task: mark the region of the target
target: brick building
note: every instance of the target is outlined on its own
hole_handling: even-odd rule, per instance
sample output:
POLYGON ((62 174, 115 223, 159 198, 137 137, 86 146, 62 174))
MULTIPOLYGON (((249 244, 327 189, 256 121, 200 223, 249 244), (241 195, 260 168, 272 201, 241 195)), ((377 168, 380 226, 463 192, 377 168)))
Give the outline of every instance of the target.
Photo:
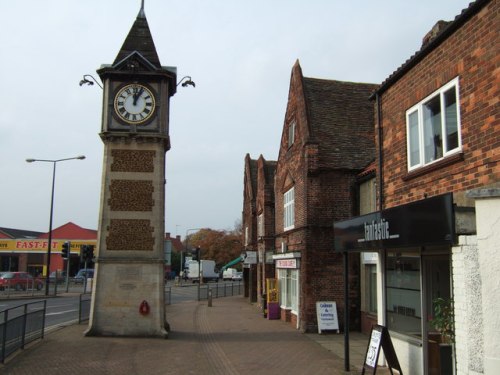
MULTIPOLYGON (((375 133, 376 137, 378 212, 335 223, 335 249, 340 252, 377 251, 379 260, 377 264, 378 322, 389 329, 403 373, 420 374, 456 373, 461 374, 495 374, 500 368, 499 343, 500 309, 498 241, 500 169, 500 130, 499 111, 500 81, 498 69, 500 62, 498 51, 500 25, 498 0, 477 0, 450 22, 439 21, 424 38, 421 49, 383 82, 372 97, 376 108, 375 133), (450 340, 435 327, 436 309, 440 299, 451 304, 454 315, 454 329, 450 340)), ((366 288, 361 294, 371 293, 366 288)))
MULTIPOLYGON (((242 223, 243 247, 245 252, 258 252, 257 237, 257 217, 256 213, 257 185, 257 160, 253 159, 247 154, 244 161, 244 181, 243 202, 242 223)), ((244 295, 249 298, 250 302, 257 302, 257 264, 244 264, 243 272, 244 284, 244 295)))
MULTIPOLYGON (((48 233, 8 228, 0 228, 0 271, 19 271, 28 272, 33 275, 47 275, 47 263, 48 233)), ((82 245, 96 245, 97 231, 95 230, 83 228, 71 222, 67 223, 52 230, 51 239, 52 237, 49 273, 53 271, 60 271, 66 269, 65 261, 61 256, 62 245, 69 240, 71 246, 70 251, 70 275, 74 275, 83 265, 80 259, 80 250, 82 245)))
POLYGON ((272 257, 274 252, 275 214, 274 187, 274 178, 276 167, 276 161, 267 161, 261 154, 257 162, 257 183, 256 204, 257 230, 257 245, 258 253, 257 276, 257 292, 259 305, 262 305, 262 296, 266 291, 266 279, 275 277, 274 263, 272 257))
MULTIPOLYGON (((281 319, 304 331, 317 330, 316 301, 336 301, 341 328, 344 311, 343 295, 344 285, 342 274, 342 255, 333 252, 333 222, 347 218, 357 213, 356 196, 356 177, 374 158, 373 104, 368 99, 377 86, 372 84, 345 82, 304 77, 298 60, 292 68, 288 100, 275 175, 274 188, 275 210, 275 253, 274 258, 280 293, 281 319)), ((350 308, 352 328, 359 328, 359 256, 353 256, 351 261, 352 269, 349 288, 352 299, 350 308)))
POLYGON ((184 250, 184 247, 181 240, 181 236, 177 235, 174 237, 171 236, 171 233, 167 232, 164 239, 165 245, 165 276, 167 279, 171 279, 179 275, 182 270, 182 254, 184 250), (173 255, 174 253, 178 254, 180 259, 178 264, 173 264, 173 255), (174 270, 181 270, 177 274, 174 270))

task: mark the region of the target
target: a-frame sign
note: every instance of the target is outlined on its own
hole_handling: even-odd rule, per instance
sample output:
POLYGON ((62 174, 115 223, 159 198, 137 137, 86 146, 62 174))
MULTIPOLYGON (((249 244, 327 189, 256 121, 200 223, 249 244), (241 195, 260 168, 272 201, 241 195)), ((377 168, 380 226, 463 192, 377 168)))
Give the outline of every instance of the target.
POLYGON ((398 371, 400 375, 403 375, 399 362, 397 357, 388 331, 386 327, 379 325, 374 325, 372 329, 361 374, 376 374, 377 365, 380 352, 380 348, 382 348, 384 352, 390 373, 393 374, 393 369, 398 371))

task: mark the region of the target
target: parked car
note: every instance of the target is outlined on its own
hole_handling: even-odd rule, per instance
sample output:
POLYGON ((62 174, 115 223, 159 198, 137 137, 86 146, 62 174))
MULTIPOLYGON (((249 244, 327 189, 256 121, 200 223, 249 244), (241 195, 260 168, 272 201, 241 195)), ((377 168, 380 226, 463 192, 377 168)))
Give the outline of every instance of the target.
POLYGON ((232 281, 241 281, 242 279, 242 274, 244 273, 240 272, 236 272, 232 277, 232 281))
POLYGON ((35 288, 33 289, 41 290, 44 284, 42 280, 38 278, 34 278, 33 276, 26 272, 2 272, 0 275, 0 290, 4 290, 8 288, 18 290, 25 290, 35 288))
POLYGON ((54 271, 50 273, 49 278, 51 283, 55 282, 59 283, 63 283, 66 279, 66 275, 67 275, 66 271, 54 271))
POLYGON ((74 278, 74 282, 77 283, 84 283, 85 279, 94 277, 94 269, 80 269, 77 273, 74 278))

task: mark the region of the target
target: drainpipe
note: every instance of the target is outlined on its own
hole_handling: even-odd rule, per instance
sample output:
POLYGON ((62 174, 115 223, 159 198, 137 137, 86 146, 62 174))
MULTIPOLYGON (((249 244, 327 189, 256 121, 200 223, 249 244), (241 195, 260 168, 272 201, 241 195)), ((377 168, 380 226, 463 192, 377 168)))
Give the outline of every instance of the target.
MULTIPOLYGON (((382 118, 382 109, 381 98, 378 91, 375 95, 375 97, 377 108, 378 143, 378 177, 379 181, 378 185, 379 193, 379 201, 378 208, 381 213, 384 207, 383 174, 383 141, 382 118)), ((383 308, 380 307, 386 306, 386 296, 384 292, 385 288, 385 277, 380 275, 377 279, 377 283, 379 283, 382 292, 380 301, 377 302, 379 308, 381 312, 382 317, 377 317, 377 323, 386 326, 386 314, 383 308)), ((382 270, 381 274, 384 275, 385 263, 385 256, 384 258, 385 251, 380 248, 378 252, 379 256, 379 261, 377 267, 377 273, 382 270)))
POLYGON ((378 137, 378 175, 379 179, 378 183, 379 195, 379 211, 382 211, 383 207, 384 196, 383 191, 383 140, 382 121, 381 117, 382 113, 381 106, 381 99, 378 92, 375 95, 377 106, 377 115, 378 137))

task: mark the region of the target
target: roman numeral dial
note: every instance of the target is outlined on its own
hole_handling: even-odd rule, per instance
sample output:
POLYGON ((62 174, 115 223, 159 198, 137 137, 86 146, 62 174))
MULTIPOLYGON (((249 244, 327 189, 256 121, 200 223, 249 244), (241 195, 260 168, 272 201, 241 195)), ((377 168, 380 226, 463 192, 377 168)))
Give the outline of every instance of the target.
POLYGON ((140 84, 130 84, 119 89, 115 96, 114 105, 115 113, 123 122, 130 124, 145 124, 152 116, 155 110, 155 98, 153 93, 147 86, 140 84))

